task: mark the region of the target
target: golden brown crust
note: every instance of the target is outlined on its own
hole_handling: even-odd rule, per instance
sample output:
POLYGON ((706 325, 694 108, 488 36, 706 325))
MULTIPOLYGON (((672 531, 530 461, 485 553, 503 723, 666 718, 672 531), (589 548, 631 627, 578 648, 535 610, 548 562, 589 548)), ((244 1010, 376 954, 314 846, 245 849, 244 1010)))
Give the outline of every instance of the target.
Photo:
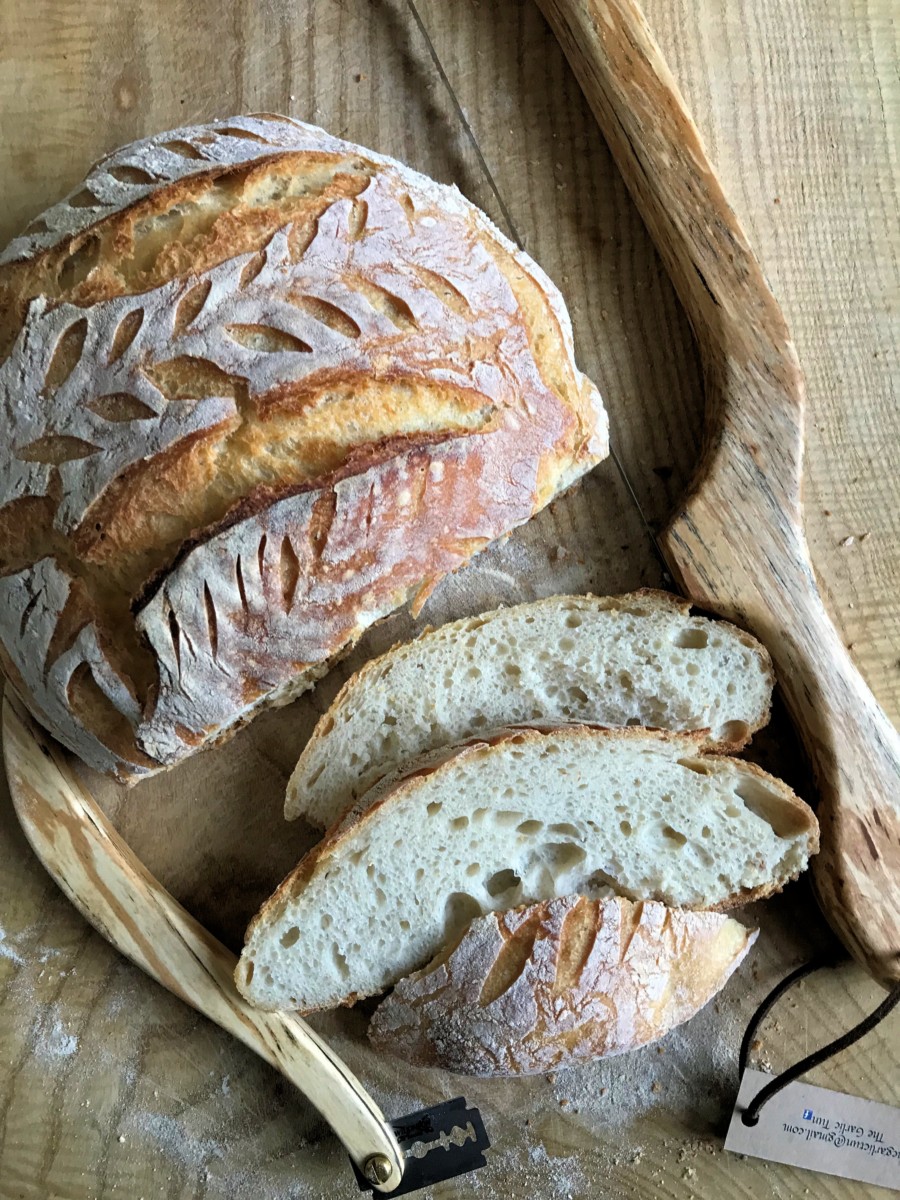
POLYGON ((756 933, 717 913, 676 911, 654 902, 634 902, 621 898, 594 900, 572 896, 475 919, 453 948, 443 951, 425 969, 403 979, 375 1011, 368 1033, 373 1044, 415 1064, 475 1075, 521 1075, 560 1069, 581 1061, 623 1053, 656 1040, 693 1015, 720 990, 755 941, 756 933))
POLYGON ((329 205, 342 198, 354 199, 366 186, 377 165, 342 153, 307 152, 269 153, 261 163, 252 159, 230 165, 207 165, 200 173, 156 186, 141 199, 92 222, 45 249, 9 263, 0 278, 0 359, 4 355, 24 322, 29 300, 39 296, 70 302, 85 308, 112 297, 143 293, 181 276, 199 276, 224 260, 262 249, 274 230, 293 218, 301 228, 312 226, 329 205), (180 224, 171 223, 171 237, 162 237, 154 224, 176 210, 180 224), (305 181, 319 174, 318 186, 308 192, 305 181), (260 198, 260 191, 275 196, 268 204, 260 198))
MULTIPOLYGON (((353 447, 343 463, 331 470, 325 471, 314 480, 297 483, 286 482, 278 486, 258 485, 235 504, 217 521, 182 542, 173 560, 147 577, 131 604, 136 612, 150 601, 163 581, 183 564, 191 552, 246 521, 261 518, 274 504, 313 493, 322 497, 332 496, 336 485, 350 477, 378 469, 415 448, 420 449, 449 441, 453 434, 437 433, 413 439, 407 435, 399 435, 361 446, 353 447)), ((313 542, 320 543, 322 538, 322 518, 318 515, 311 535, 313 542)))
POLYGON ((606 453, 606 422, 596 391, 575 368, 567 315, 550 281, 454 191, 288 117, 241 118, 146 139, 97 164, 80 191, 46 213, 0 257, 0 391, 16 398, 14 426, 0 466, 0 639, 35 707, 58 737, 97 767, 129 780, 221 739, 256 712, 309 682, 374 619, 419 596, 488 542, 522 522, 606 453), (66 647, 51 627, 71 591, 88 588, 97 617, 66 647), (22 539, 21 505, 33 502, 35 521, 22 539), (361 524, 370 537, 348 537, 361 524))

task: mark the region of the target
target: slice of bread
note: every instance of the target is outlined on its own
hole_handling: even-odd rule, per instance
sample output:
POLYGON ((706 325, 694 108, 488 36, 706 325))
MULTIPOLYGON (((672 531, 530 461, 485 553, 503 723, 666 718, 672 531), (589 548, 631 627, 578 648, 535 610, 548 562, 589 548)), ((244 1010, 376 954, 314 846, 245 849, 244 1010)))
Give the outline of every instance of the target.
POLYGON ((415 1064, 477 1075, 517 1075, 551 1071, 582 1061, 621 1054, 658 1039, 697 1013, 723 986, 756 940, 757 934, 724 914, 670 909, 656 902, 635 903, 620 897, 593 901, 581 896, 569 896, 503 913, 490 913, 473 921, 456 946, 446 949, 422 971, 400 981, 375 1012, 368 1033, 373 1044, 415 1064))
POLYGON ((812 811, 784 784, 749 763, 700 752, 701 735, 570 726, 553 729, 501 730, 486 740, 431 755, 406 774, 386 778, 311 850, 251 923, 235 977, 240 991, 260 1008, 313 1010, 343 1004, 380 991, 423 964, 476 915, 575 892, 598 898, 613 893, 688 908, 724 908, 775 892, 802 870, 818 847, 818 827, 812 811))
POLYGON ((706 745, 715 750, 738 750, 768 719, 774 679, 769 654, 755 639, 732 625, 690 616, 690 603, 666 593, 647 590, 617 597, 558 596, 453 622, 372 660, 348 681, 312 735, 289 782, 285 811, 288 820, 301 815, 320 828, 331 824, 377 780, 428 750, 454 744, 498 727, 533 722, 570 722, 617 726, 639 725, 676 730, 708 730, 706 745))

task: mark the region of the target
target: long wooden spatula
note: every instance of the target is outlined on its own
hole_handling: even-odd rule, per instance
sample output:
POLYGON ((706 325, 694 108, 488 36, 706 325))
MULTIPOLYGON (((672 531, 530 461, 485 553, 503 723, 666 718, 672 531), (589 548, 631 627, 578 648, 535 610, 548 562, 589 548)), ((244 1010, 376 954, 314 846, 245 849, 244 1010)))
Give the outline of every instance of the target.
POLYGON ((686 593, 696 603, 752 630, 771 651, 786 704, 810 755, 818 786, 822 849, 813 866, 816 893, 829 922, 853 956, 886 986, 900 981, 900 737, 857 672, 824 607, 815 582, 802 527, 801 501, 804 389, 797 357, 782 313, 706 155, 697 130, 637 4, 630 0, 537 0, 565 52, 689 316, 701 350, 706 390, 706 445, 689 494, 659 541, 667 562, 686 593))

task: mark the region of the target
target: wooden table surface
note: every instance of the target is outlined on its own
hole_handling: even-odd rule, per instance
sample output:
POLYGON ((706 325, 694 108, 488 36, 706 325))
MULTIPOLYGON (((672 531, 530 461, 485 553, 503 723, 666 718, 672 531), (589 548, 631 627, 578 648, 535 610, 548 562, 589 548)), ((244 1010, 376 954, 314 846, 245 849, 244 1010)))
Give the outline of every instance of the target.
MULTIPOLYGON (((894 722, 900 721, 900 407, 897 403, 898 185, 896 139, 900 116, 897 8, 892 0, 645 0, 645 10, 790 323, 808 379, 806 528, 822 589, 857 663, 894 722)), ((304 1104, 273 1073, 122 960, 80 919, 48 880, 20 835, 4 789, 0 799, 0 1187, 1 1200, 352 1196, 340 1155, 304 1104)), ((598 380, 610 410, 614 443, 635 497, 609 464, 477 570, 440 590, 426 615, 437 621, 488 596, 500 600, 577 587, 613 591, 665 581, 646 529, 660 524, 689 479, 703 419, 696 353, 683 315, 558 48, 533 5, 525 0, 421 0, 420 11, 519 232, 571 302, 580 362, 598 380)), ((225 4, 204 0, 7 0, 0 8, 0 243, 72 186, 95 158, 127 140, 173 126, 250 110, 286 111, 397 157, 460 188, 502 224, 502 215, 403 0, 278 0, 225 4)), ((801 883, 765 909, 757 956, 712 1009, 662 1047, 545 1081, 461 1084, 494 1119, 495 1164, 473 1180, 435 1188, 434 1196, 495 1195, 733 1198, 755 1196, 875 1197, 879 1190, 729 1156, 720 1151, 723 1114, 736 1079, 734 1052, 747 1016, 776 978, 829 939, 801 883)), ((262 720, 218 756, 106 802, 155 871, 229 941, 285 863, 280 828, 271 825, 271 863, 240 879, 208 872, 205 838, 215 839, 217 814, 196 817, 190 802, 211 777, 273 794, 336 679, 295 715, 262 720)), ((857 968, 812 979, 763 1026, 764 1057, 775 1070, 858 1020, 882 994, 857 968)), ((389 1115, 462 1089, 460 1082, 376 1061, 360 1040, 364 1018, 318 1022, 371 1084, 389 1115)), ((895 1018, 813 1077, 814 1081, 891 1103, 900 1103, 900 1019, 895 1018)), ((792 780, 798 770, 791 750, 763 738, 761 751, 792 780)), ((403 624, 373 632, 354 661, 389 641, 403 624)), ((234 813, 221 835, 241 840, 234 813)), ((250 841, 258 814, 245 807, 250 841)))

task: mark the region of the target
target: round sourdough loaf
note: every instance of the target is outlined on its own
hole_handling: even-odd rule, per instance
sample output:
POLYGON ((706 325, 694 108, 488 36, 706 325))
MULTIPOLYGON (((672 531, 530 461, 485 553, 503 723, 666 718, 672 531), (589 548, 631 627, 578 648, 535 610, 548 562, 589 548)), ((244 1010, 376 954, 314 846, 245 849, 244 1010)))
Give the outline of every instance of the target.
POLYGON ((570 323, 559 293, 539 268, 458 193, 390 160, 287 117, 260 115, 178 130, 135 143, 97 164, 79 188, 40 217, 0 255, 0 657, 7 676, 41 722, 92 766, 132 781, 227 735, 265 706, 286 702, 311 684, 368 625, 405 603, 420 604, 439 579, 534 513, 607 454, 607 423, 598 393, 574 363, 570 323))

